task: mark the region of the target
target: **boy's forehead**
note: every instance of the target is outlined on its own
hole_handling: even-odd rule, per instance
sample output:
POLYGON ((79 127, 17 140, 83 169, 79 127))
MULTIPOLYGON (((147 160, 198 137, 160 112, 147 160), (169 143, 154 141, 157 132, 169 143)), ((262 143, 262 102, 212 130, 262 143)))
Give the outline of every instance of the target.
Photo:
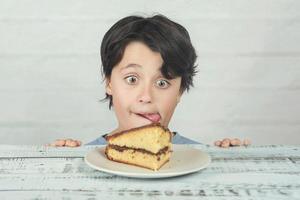
POLYGON ((121 60, 129 60, 129 62, 131 62, 139 64, 139 62, 143 63, 144 62, 154 62, 160 64, 164 61, 163 60, 160 52, 154 51, 144 43, 140 42, 133 41, 133 42, 128 43, 124 50, 124 53, 121 60))
POLYGON ((124 53, 117 67, 120 71, 121 72, 131 70, 141 71, 145 71, 157 75, 157 74, 162 75, 162 70, 164 63, 164 61, 160 53, 152 50, 147 45, 142 42, 137 41, 133 41, 128 44, 127 45, 124 50, 124 53))

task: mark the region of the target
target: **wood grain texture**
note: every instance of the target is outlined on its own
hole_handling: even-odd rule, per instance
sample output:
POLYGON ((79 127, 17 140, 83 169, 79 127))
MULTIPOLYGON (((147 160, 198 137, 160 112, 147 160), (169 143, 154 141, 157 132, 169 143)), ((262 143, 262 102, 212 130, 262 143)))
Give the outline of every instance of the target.
POLYGON ((101 198, 120 199, 170 199, 200 199, 241 199, 300 199, 300 146, 275 146, 277 145, 243 147, 224 149, 203 145, 193 145, 193 146, 209 153, 213 159, 208 168, 197 173, 179 177, 152 180, 127 178, 100 172, 89 167, 82 161, 85 154, 97 146, 88 146, 77 148, 51 148, 43 146, 22 146, 0 145, 0 199, 97 199, 101 198))

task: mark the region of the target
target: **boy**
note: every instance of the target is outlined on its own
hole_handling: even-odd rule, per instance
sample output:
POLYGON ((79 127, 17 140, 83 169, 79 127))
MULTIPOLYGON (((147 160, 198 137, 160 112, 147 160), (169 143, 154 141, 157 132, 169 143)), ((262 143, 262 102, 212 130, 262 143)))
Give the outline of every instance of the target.
MULTIPOLYGON (((109 134, 157 122, 167 128, 174 111, 183 93, 193 86, 193 78, 196 73, 195 61, 197 56, 193 47, 187 30, 182 26, 161 15, 156 15, 148 18, 136 16, 125 17, 112 26, 108 32, 104 36, 101 46, 102 71, 105 76, 106 88, 106 100, 109 100, 109 108, 113 107, 118 121, 118 127, 109 134)), ((74 147, 82 145, 80 141, 68 139, 55 141, 52 146, 70 146, 74 147)), ((179 144, 197 144, 198 142, 191 140, 176 133, 174 135, 172 143, 179 144)), ((93 145, 106 144, 104 135, 86 145, 93 145)), ((222 142, 219 146, 224 146, 222 142)), ((229 140, 229 145, 231 144, 231 140, 229 140)))

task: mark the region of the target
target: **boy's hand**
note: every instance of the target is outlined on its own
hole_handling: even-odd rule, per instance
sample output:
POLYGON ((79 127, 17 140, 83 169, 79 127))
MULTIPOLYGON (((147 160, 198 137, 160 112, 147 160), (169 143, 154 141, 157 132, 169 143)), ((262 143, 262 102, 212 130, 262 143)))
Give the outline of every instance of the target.
POLYGON ((81 141, 77 140, 69 139, 57 139, 57 140, 50 144, 48 144, 48 146, 57 147, 77 147, 81 146, 81 141))
POLYGON ((226 139, 216 141, 215 140, 214 145, 219 147, 226 148, 236 146, 243 146, 241 145, 247 146, 251 144, 251 141, 248 139, 246 139, 242 141, 240 139, 236 138, 232 139, 228 138, 224 138, 226 139))

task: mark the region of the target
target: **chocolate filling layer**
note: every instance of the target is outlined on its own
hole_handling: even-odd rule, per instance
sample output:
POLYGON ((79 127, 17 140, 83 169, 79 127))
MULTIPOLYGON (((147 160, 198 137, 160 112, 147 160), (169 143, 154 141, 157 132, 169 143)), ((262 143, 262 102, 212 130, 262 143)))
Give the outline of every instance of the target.
POLYGON ((118 151, 123 152, 124 150, 128 150, 130 149, 135 151, 139 151, 140 152, 154 155, 158 155, 166 153, 168 150, 169 149, 168 146, 165 147, 158 151, 160 152, 156 153, 156 154, 144 149, 138 148, 129 148, 124 146, 112 145, 110 143, 109 147, 118 151))

